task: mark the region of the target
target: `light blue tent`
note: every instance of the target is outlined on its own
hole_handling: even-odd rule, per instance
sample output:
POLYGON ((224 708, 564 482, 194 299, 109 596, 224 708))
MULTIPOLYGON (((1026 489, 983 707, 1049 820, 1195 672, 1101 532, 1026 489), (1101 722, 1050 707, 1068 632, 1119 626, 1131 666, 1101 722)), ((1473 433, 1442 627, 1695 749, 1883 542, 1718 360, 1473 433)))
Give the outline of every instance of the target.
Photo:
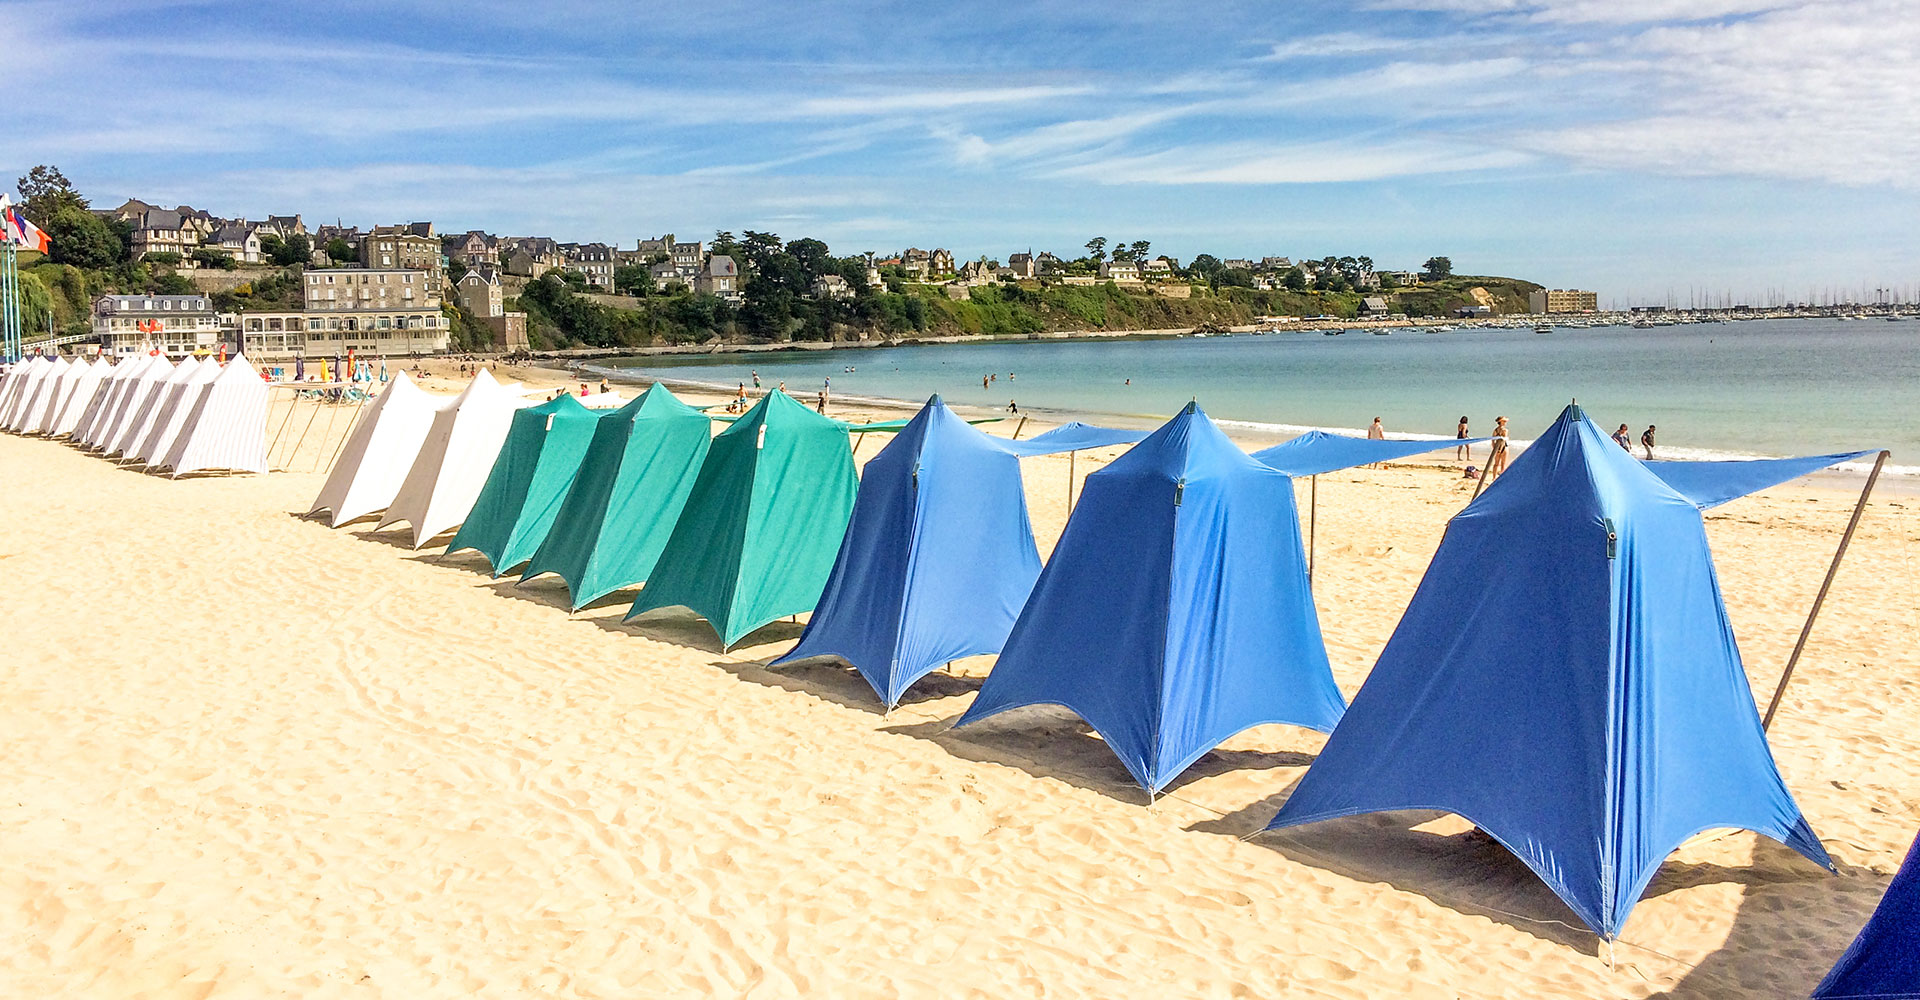
POLYGON ((1253 453, 1253 458, 1292 477, 1311 476, 1413 455, 1484 442, 1488 438, 1404 440, 1365 439, 1333 434, 1318 430, 1311 430, 1288 441, 1253 453))
POLYGON ((1768 835, 1825 866, 1829 860, 1776 771, 1725 611, 1699 510, 1611 441, 1574 406, 1511 465, 1510 469, 1451 522, 1429 569, 1375 668, 1317 759, 1270 825, 1270 829, 1364 812, 1437 809, 1466 817, 1512 851, 1600 935, 1614 938, 1663 859, 1684 840, 1706 829, 1739 828, 1768 835))
POLYGON ((1041 569, 1029 519, 1018 457, 1109 445, 1145 435, 1080 425, 1070 434, 1049 433, 1019 443, 988 436, 956 416, 936 394, 863 469, 855 507, 824 594, 797 646, 774 664, 835 655, 856 667, 890 709, 912 683, 951 659, 999 652, 1041 569))
POLYGON ((1703 461, 1656 461, 1644 463, 1647 468, 1701 509, 1709 509, 1761 490, 1787 482, 1829 467, 1875 454, 1874 449, 1856 452, 1778 459, 1703 461))
POLYGON ((1007 451, 1023 457, 1028 457, 1078 451, 1121 444, 1134 444, 1146 438, 1150 432, 1105 427, 1072 421, 1024 441, 1006 440, 1000 442, 1007 451))
POLYGON ((977 698, 959 723, 965 725, 1018 706, 1049 703, 1071 708, 1098 731, 1138 782, 1151 793, 1159 791, 1208 750, 1234 734, 1259 724, 1286 723, 1327 731, 1339 720, 1344 702, 1332 678, 1306 575, 1292 481, 1240 451, 1194 404, 1111 464, 1087 478, 1083 497, 977 698))
POLYGON ((1812 994, 1814 1000, 1908 1000, 1920 996, 1920 840, 1916 840, 1867 924, 1812 994))

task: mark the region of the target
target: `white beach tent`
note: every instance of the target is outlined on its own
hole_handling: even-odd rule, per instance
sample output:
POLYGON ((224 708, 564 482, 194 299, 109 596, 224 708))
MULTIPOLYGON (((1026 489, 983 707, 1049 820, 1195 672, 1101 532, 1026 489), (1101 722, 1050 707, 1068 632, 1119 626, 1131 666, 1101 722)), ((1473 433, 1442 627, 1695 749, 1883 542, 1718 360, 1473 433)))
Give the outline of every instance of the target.
POLYGON ((221 365, 212 359, 204 359, 182 379, 177 370, 174 378, 162 388, 164 396, 149 427, 126 455, 150 466, 166 455, 197 401, 203 387, 214 380, 222 371, 221 365))
POLYGON ((77 385, 78 379, 92 368, 90 362, 76 358, 69 359, 63 358, 67 363, 65 369, 50 379, 44 392, 44 404, 37 407, 24 431, 30 434, 44 434, 48 433, 61 407, 71 396, 77 385))
POLYGON ((437 408, 436 399, 419 388, 402 372, 368 405, 344 445, 309 513, 330 511, 329 526, 336 527, 363 516, 383 510, 393 502, 431 426, 437 408))
POLYGON ((403 520, 411 523, 414 549, 444 531, 458 526, 465 521, 486 481, 509 432, 515 411, 534 404, 514 389, 498 383, 484 367, 453 402, 433 415, 432 425, 402 485, 379 524, 380 529, 403 520))
POLYGON ((120 361, 110 371, 88 412, 84 414, 74 434, 74 440, 89 448, 94 447, 111 414, 117 407, 132 379, 149 360, 147 354, 120 361))
POLYGON ((0 426, 8 430, 15 430, 18 419, 25 411, 29 402, 53 366, 52 362, 41 356, 36 356, 17 369, 17 376, 10 380, 10 389, 3 413, 0 413, 0 426))
POLYGON ((5 376, 4 382, 0 382, 0 428, 5 426, 5 417, 12 407, 13 401, 19 394, 22 387, 29 377, 32 368, 39 359, 33 358, 13 364, 5 376))
POLYGON ((56 437, 74 433, 85 413, 90 412, 95 401, 104 390, 105 380, 114 366, 103 357, 96 357, 91 363, 81 366, 72 380, 72 388, 58 407, 46 429, 48 436, 56 437))
POLYGON ((65 357, 57 357, 46 368, 37 385, 32 387, 31 392, 24 405, 19 411, 14 422, 13 429, 22 434, 36 433, 61 383, 73 366, 65 357))
POLYGON ((95 440, 95 447, 104 454, 110 455, 120 450, 120 441, 129 431, 153 390, 171 376, 175 367, 169 359, 162 355, 154 355, 131 376, 115 407, 95 440))
POLYGON ((245 356, 236 356, 212 379, 197 388, 181 429, 155 467, 171 470, 174 476, 208 470, 266 473, 268 469, 265 438, 270 388, 245 356))
POLYGON ((128 418, 105 452, 109 457, 122 454, 130 458, 154 423, 160 410, 175 387, 189 380, 202 363, 190 355, 155 380, 150 388, 138 399, 128 418))

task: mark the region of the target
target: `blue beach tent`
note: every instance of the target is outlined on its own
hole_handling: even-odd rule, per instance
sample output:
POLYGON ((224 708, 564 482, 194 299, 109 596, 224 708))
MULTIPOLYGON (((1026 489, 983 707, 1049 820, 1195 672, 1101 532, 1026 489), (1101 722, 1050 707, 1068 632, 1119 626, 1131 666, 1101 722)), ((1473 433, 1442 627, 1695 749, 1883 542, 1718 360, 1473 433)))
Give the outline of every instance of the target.
POLYGON ((1693 504, 1613 443, 1574 406, 1511 465, 1510 469, 1451 522, 1430 567, 1382 656, 1333 735, 1268 829, 1387 810, 1441 810, 1466 817, 1517 855, 1597 933, 1611 940, 1665 857, 1689 836, 1716 827, 1746 829, 1772 837, 1826 867, 1831 863, 1775 769, 1721 597, 1700 514, 1693 504))
POLYGON ((951 660, 1000 650, 1041 569, 1026 506, 1019 460, 1004 447, 1011 442, 986 436, 956 416, 936 394, 864 468, 852 515, 823 595, 796 647, 773 664, 834 655, 855 666, 891 710, 914 681, 951 660))
POLYGON ((1157 793, 1207 750, 1242 730, 1265 723, 1285 723, 1326 731, 1340 719, 1344 704, 1329 667, 1308 583, 1291 480, 1240 451, 1194 404, 1111 464, 1086 478, 1085 491, 982 690, 958 724, 965 725, 1022 705, 1056 703, 1076 712, 1100 733, 1132 775, 1149 793, 1157 793))
POLYGON ((1150 432, 1128 430, 1086 424, 1078 421, 1073 421, 1024 441, 1008 440, 998 441, 1005 450, 1019 456, 1028 457, 1077 451, 1121 444, 1134 444, 1146 438, 1150 432))
POLYGON ((1920 997, 1920 839, 1916 840, 1866 925, 1812 994, 1813 1000, 1909 1000, 1920 997))
POLYGON ((1646 467, 1671 487, 1704 510, 1773 486, 1785 483, 1828 467, 1876 454, 1874 450, 1781 459, 1704 461, 1655 461, 1645 463, 1646 467))
POLYGON ((1311 476, 1459 446, 1482 443, 1488 438, 1407 440, 1384 440, 1356 438, 1313 429, 1288 441, 1253 453, 1255 459, 1292 477, 1311 476))

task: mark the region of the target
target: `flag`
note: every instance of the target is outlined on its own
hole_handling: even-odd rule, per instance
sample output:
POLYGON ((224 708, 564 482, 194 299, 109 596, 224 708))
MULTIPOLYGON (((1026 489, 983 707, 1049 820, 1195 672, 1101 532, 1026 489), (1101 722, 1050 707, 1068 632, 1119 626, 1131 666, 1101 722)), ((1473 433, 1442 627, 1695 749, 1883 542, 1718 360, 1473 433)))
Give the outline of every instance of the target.
POLYGON ((48 252, 49 240, 46 234, 22 215, 18 209, 8 205, 4 210, 4 235, 6 240, 22 247, 44 253, 48 252))

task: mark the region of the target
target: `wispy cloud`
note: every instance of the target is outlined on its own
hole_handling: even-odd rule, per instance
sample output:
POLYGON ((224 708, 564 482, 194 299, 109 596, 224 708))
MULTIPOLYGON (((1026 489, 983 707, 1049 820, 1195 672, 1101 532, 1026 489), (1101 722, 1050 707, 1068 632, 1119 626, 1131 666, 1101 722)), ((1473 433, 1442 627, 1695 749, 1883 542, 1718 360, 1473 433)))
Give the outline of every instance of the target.
POLYGON ((1397 141, 1372 144, 1345 142, 1243 143, 1192 146, 1060 168, 1056 174, 1105 184, 1202 185, 1251 185, 1351 183, 1406 176, 1508 168, 1526 164, 1528 156, 1510 151, 1424 141, 1397 141))

